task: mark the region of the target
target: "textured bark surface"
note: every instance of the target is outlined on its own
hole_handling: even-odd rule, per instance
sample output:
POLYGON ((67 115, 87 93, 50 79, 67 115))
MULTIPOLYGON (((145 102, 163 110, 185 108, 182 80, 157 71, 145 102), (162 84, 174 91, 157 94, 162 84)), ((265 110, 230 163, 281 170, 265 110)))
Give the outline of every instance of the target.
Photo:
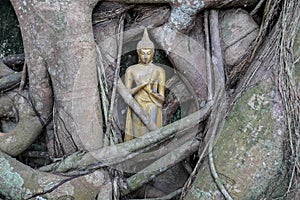
POLYGON ((248 12, 241 10, 227 10, 220 13, 220 23, 222 43, 222 49, 224 53, 224 58, 225 62, 229 67, 234 65, 242 59, 246 54, 253 44, 258 34, 259 30, 259 26, 255 22, 248 12))
POLYGON ((80 199, 95 199, 99 193, 103 199, 111 199, 112 195, 112 188, 109 176, 107 172, 103 170, 98 170, 87 175, 70 178, 47 173, 39 172, 19 162, 15 159, 1 152, 0 153, 0 180, 1 194, 8 198, 17 200, 34 198, 37 197, 49 199, 71 198, 80 199))
MULTIPOLYGON (((21 78, 22 74, 20 73, 15 72, 11 72, 7 71, 10 73, 6 75, 2 77, 1 76, 0 83, 0 91, 3 92, 8 89, 12 89, 13 87, 17 87, 19 85, 21 78)), ((8 72, 3 72, 6 73, 8 72)))
POLYGON ((15 118, 17 122, 16 126, 13 130, 8 133, 3 133, 0 138, 0 150, 10 155, 14 156, 18 155, 24 151, 34 142, 41 132, 43 127, 39 118, 33 110, 31 105, 28 101, 28 92, 18 93, 17 91, 13 91, 4 96, 0 96, 0 118, 15 118))
POLYGON ((7 66, 1 61, 3 60, 0 60, 0 78, 4 76, 5 75, 7 75, 13 72, 15 72, 7 66))
POLYGON ((203 46, 196 41, 186 35, 183 34, 174 30, 170 29, 167 24, 152 31, 154 39, 158 43, 160 48, 167 52, 170 60, 178 72, 185 80, 186 85, 190 86, 189 91, 196 94, 195 95, 197 98, 198 104, 207 97, 206 85, 206 78, 205 53, 203 46))
MULTIPOLYGON (((223 199, 223 197, 217 188, 216 183, 220 182, 224 184, 233 198, 242 199, 280 198, 290 191, 292 179, 297 180, 296 175, 287 180, 288 174, 297 172, 288 172, 291 166, 287 165, 286 155, 292 152, 296 153, 293 146, 293 142, 297 134, 297 126, 293 128, 287 128, 285 123, 291 123, 291 120, 299 120, 294 116, 294 112, 298 113, 299 108, 298 103, 289 100, 295 96, 293 92, 288 95, 284 94, 292 85, 297 76, 288 76, 282 72, 283 68, 287 71, 295 69, 292 64, 283 64, 278 55, 284 56, 284 49, 289 49, 293 47, 286 44, 294 44, 293 39, 295 36, 299 21, 294 23, 285 18, 279 18, 268 39, 260 50, 248 69, 247 73, 241 81, 232 97, 234 106, 227 118, 224 128, 215 145, 213 151, 216 168, 220 176, 220 180, 214 180, 214 184, 210 184, 212 179, 210 169, 207 164, 203 165, 197 176, 193 186, 187 196, 187 199, 212 198, 223 199), (290 41, 284 44, 281 39, 285 36, 285 31, 279 27, 290 27, 285 30, 291 32, 291 37, 285 39, 290 41), (289 142, 291 146, 287 148, 285 143, 287 135, 289 135, 289 142), (291 85, 284 82, 285 78, 290 80, 291 85), (292 110, 286 105, 291 105, 295 108, 292 110)), ((293 13, 300 8, 300 4, 298 4, 284 2, 284 11, 281 16, 293 13)), ((287 61, 292 58, 286 57, 287 61)), ((299 15, 295 18, 299 19, 299 15)))
POLYGON ((10 55, 3 58, 3 63, 10 67, 15 67, 17 65, 23 65, 25 60, 25 55, 23 54, 18 54, 16 55, 10 55))
POLYGON ((55 142, 55 151, 54 156, 60 156, 72 153, 80 149, 86 149, 91 150, 102 146, 102 116, 101 116, 96 74, 96 55, 91 22, 91 18, 92 8, 90 4, 82 3, 81 1, 63 2, 58 1, 50 2, 37 2, 29 0, 30 1, 12 1, 21 25, 25 49, 26 61, 28 66, 29 78, 30 92, 33 104, 40 115, 45 125, 53 110, 55 127, 51 142, 55 142))
MULTIPOLYGON (((214 147, 213 153, 216 167, 222 181, 234 199, 259 199, 263 197, 268 198, 276 198, 284 195, 287 185, 287 180, 285 179, 286 167, 283 163, 284 153, 283 149, 285 130, 283 109, 279 94, 272 79, 270 78, 251 89, 245 93, 235 106, 228 117, 223 130, 214 147), (271 196, 264 196, 267 190, 270 192, 271 196)), ((186 198, 187 200, 205 198, 214 199, 218 199, 222 196, 212 178, 210 174, 210 169, 206 160, 198 174, 194 184, 186 198)))
MULTIPOLYGON (((157 143, 167 140, 173 137, 178 131, 190 128, 198 124, 205 119, 206 119, 210 112, 211 108, 211 104, 208 104, 206 107, 180 120, 154 131, 150 132, 146 135, 139 138, 136 138, 125 143, 121 143, 116 145, 105 147, 95 151, 86 153, 79 153, 73 154, 61 161, 42 168, 44 171, 48 171, 65 172, 69 170, 73 170, 86 167, 93 164, 97 162, 99 166, 103 166, 118 164, 128 160, 148 150, 154 146, 157 143)), ((195 136, 196 132, 192 132, 186 135, 190 136, 186 140, 190 139, 195 136)), ((125 163, 124 167, 127 168, 126 163, 125 163)), ((121 171, 122 169, 122 165, 120 165, 121 171)), ((180 142, 186 142, 184 140, 180 142)), ((178 134, 180 135, 180 131, 178 134)))
MULTIPOLYGON (((241 199, 274 198, 292 190, 298 176, 299 150, 299 89, 298 50, 292 48, 300 41, 294 39, 299 24, 300 2, 284 0, 249 1, 193 0, 134 0, 122 1, 116 0, 101 2, 95 7, 98 0, 53 1, 11 0, 18 16, 23 36, 29 79, 29 94, 12 92, 0 97, 0 118, 19 118, 19 124, 9 133, 0 133, 0 194, 11 198, 18 199, 40 196, 47 198, 103 199, 120 198, 118 191, 124 195, 134 191, 150 181, 151 188, 142 190, 140 197, 147 197, 147 191, 151 191, 150 196, 163 196, 163 190, 172 199, 182 191, 186 199, 212 198, 223 199, 222 193, 228 199, 241 199), (150 124, 147 116, 143 118, 150 130, 155 130, 142 137, 125 143, 109 146, 103 143, 103 132, 107 127, 102 124, 103 99, 102 80, 97 80, 97 68, 102 63, 105 69, 102 75, 108 82, 106 97, 114 99, 111 93, 120 54, 134 50, 145 26, 148 27, 151 38, 159 49, 165 52, 174 67, 175 75, 168 88, 174 93, 166 102, 166 112, 176 112, 181 103, 191 104, 190 113, 203 106, 203 109, 158 130, 150 124), (49 154, 53 157, 67 156, 63 160, 42 168, 40 170, 56 172, 67 172, 70 177, 45 173, 31 169, 3 153, 18 155, 29 146, 50 120, 54 125, 47 128, 49 154), (184 187, 179 189, 188 177, 179 163, 198 149, 200 158, 193 171, 194 165, 185 167, 191 175, 184 187), (255 23, 251 16, 261 16, 261 25, 255 23), (177 181, 170 175, 182 175, 183 180, 177 181), (124 34, 123 52, 119 52, 122 42, 120 33, 124 34), (202 158, 209 153, 208 163, 202 158), (231 89, 225 92, 226 81, 231 89), (223 10, 204 11, 211 8, 223 10), (283 141, 288 143, 283 151, 283 141), (100 51, 96 51, 95 39, 100 51), (156 177, 166 170, 164 176, 156 177)), ((126 103, 138 109, 124 88, 118 87, 119 91, 126 103)), ((11 74, 11 70, 1 63, 0 77, 8 75, 19 81, 19 75, 11 74)), ((166 125, 173 120, 171 115, 166 120, 166 125)), ((120 126, 117 118, 111 124, 120 126)), ((112 128, 121 135, 120 127, 112 128)), ((144 116, 141 109, 137 114, 144 116)), ((0 81, 8 83, 3 77, 0 81)))

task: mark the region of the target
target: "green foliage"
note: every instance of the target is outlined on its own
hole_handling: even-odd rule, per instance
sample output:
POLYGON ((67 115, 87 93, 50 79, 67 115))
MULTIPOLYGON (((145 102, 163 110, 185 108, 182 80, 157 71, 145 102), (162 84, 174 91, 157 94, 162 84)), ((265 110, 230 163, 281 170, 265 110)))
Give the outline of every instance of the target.
POLYGON ((1 0, 0 13, 0 58, 1 58, 10 54, 15 54, 22 53, 23 51, 23 46, 21 33, 17 17, 11 4, 9 0, 1 0))

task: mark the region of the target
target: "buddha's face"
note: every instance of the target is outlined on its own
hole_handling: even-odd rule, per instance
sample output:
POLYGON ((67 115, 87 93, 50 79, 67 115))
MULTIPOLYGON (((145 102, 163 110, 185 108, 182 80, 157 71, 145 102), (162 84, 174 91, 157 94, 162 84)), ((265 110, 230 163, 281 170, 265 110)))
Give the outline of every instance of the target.
POLYGON ((138 52, 139 59, 141 64, 145 64, 145 65, 150 63, 152 61, 154 53, 154 50, 152 49, 139 49, 138 52))

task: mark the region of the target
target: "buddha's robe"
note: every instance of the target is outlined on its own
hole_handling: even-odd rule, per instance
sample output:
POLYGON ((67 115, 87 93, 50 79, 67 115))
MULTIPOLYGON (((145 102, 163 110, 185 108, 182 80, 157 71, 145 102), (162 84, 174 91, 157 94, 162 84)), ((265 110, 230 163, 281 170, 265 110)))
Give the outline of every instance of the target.
MULTIPOLYGON (((133 96, 150 118, 158 127, 162 127, 162 110, 164 94, 165 76, 165 72, 162 68, 152 64, 146 66, 139 64, 127 68, 125 76, 125 86, 130 90, 134 84, 137 86, 142 84, 147 83, 147 85, 141 89, 135 94, 133 96)), ((132 139, 144 135, 148 131, 146 127, 141 120, 132 109, 128 107, 126 119, 125 137, 124 140, 127 141, 132 139)))

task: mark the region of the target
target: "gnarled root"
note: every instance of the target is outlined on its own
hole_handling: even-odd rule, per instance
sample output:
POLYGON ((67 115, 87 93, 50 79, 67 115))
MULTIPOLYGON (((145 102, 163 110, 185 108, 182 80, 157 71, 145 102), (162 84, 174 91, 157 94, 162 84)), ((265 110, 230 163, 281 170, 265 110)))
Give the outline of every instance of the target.
POLYGON ((27 92, 18 93, 14 91, 12 91, 0 97, 0 118, 17 118, 18 120, 17 126, 11 131, 8 133, 0 133, 0 150, 12 156, 16 156, 23 152, 27 147, 33 143, 38 136, 42 130, 42 125, 38 117, 35 113, 26 96, 28 95, 27 92))
POLYGON ((41 199, 33 197, 42 197, 48 199, 95 199, 98 194, 104 199, 111 199, 112 193, 111 189, 112 187, 108 173, 104 170, 98 170, 91 173, 70 177, 66 177, 37 171, 19 162, 13 158, 0 151, 0 187, 1 189, 0 194, 3 195, 9 199, 41 199))
POLYGON ((173 137, 176 132, 192 127, 196 125, 201 121, 205 120, 210 113, 212 105, 210 102, 206 107, 182 119, 171 124, 154 131, 150 132, 143 136, 139 138, 134 139, 127 142, 111 146, 105 147, 96 151, 91 152, 82 154, 73 154, 69 156, 64 160, 60 162, 56 163, 40 168, 40 170, 45 171, 65 172, 69 170, 73 170, 83 168, 90 165, 96 165, 98 167, 118 164, 134 157, 144 152, 153 147, 153 145, 157 144, 171 137, 173 137))

